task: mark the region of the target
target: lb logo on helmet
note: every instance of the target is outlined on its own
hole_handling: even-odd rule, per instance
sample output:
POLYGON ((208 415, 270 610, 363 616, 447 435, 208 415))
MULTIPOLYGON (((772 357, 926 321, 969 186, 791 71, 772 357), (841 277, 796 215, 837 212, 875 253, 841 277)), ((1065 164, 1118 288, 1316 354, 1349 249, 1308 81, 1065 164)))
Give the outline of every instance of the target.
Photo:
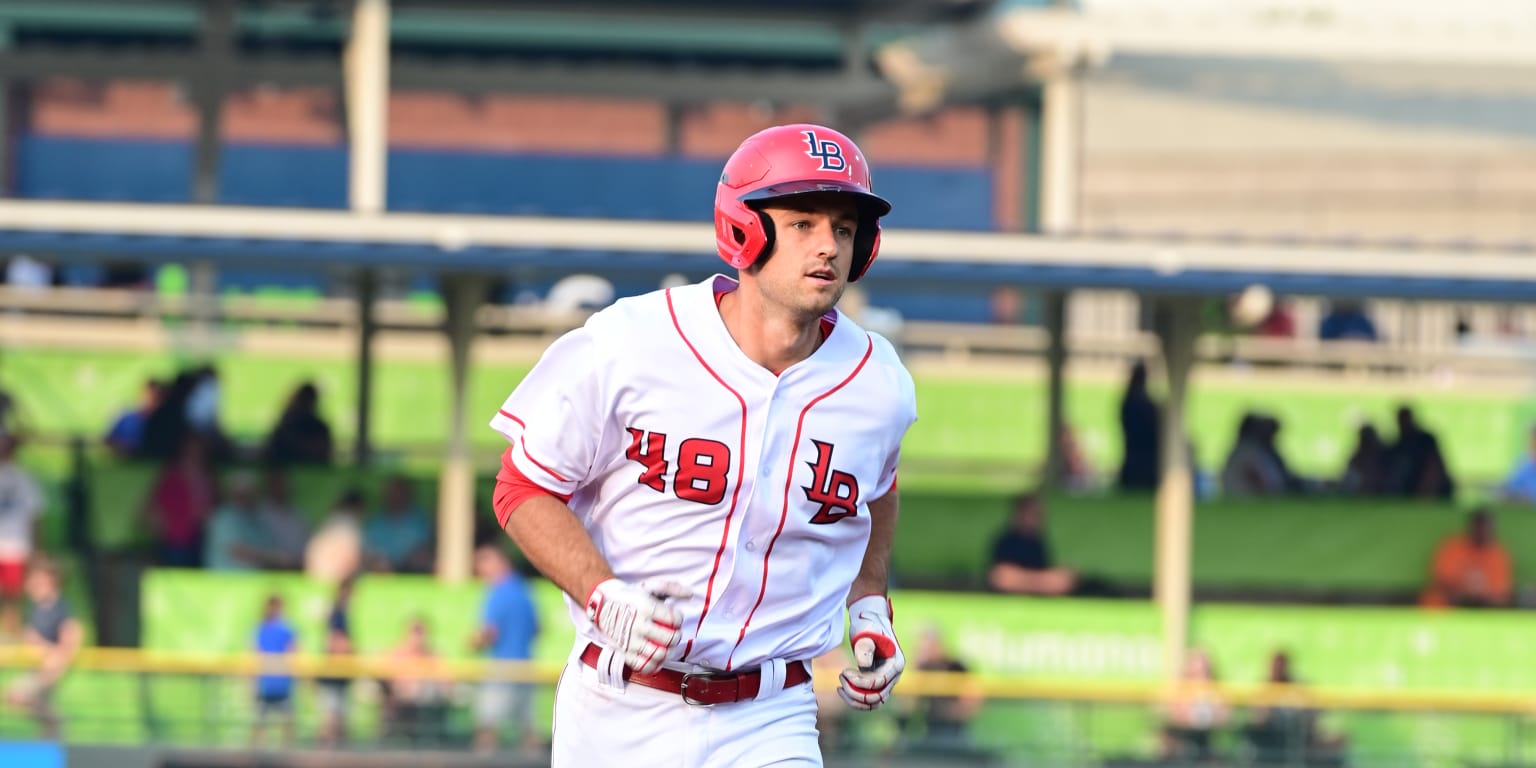
POLYGON ((821 163, 818 170, 829 171, 843 171, 847 169, 847 163, 841 146, 837 141, 826 139, 821 139, 814 130, 804 130, 804 136, 809 147, 807 154, 821 163))

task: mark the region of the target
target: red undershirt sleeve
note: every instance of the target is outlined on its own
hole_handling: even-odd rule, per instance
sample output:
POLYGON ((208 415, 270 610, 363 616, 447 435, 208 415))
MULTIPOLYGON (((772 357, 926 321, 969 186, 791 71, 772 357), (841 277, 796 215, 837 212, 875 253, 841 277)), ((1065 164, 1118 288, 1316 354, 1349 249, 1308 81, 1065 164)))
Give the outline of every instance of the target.
POLYGON ((562 494, 551 491, 536 484, 520 471, 512 461, 512 450, 510 446, 502 456, 502 466, 497 476, 495 490, 493 496, 493 505, 498 522, 504 530, 513 512, 525 501, 539 495, 551 496, 569 504, 570 494, 562 494))

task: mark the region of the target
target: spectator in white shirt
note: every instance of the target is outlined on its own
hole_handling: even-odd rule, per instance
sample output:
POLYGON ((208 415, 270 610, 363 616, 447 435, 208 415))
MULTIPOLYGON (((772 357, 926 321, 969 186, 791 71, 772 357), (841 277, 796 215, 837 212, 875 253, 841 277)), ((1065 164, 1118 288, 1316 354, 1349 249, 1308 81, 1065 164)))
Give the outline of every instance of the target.
POLYGON ((37 482, 27 471, 14 462, 19 443, 17 436, 0 432, 0 636, 15 637, 20 630, 21 610, 27 563, 33 552, 37 538, 37 521, 43 510, 43 498, 37 482))

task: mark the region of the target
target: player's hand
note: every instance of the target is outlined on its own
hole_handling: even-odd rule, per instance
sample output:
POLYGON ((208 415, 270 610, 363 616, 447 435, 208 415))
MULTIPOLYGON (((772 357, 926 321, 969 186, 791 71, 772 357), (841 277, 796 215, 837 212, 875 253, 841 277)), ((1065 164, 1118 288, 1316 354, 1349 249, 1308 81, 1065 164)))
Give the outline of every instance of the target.
POLYGON ((844 669, 840 677, 839 695, 852 707, 863 710, 873 710, 885 702, 904 669, 905 659, 892 628, 890 603, 885 596, 872 595, 859 599, 849 606, 849 632, 857 668, 844 669))
POLYGON ((597 584, 586 603, 587 616, 607 639, 614 650, 623 654, 626 666, 639 673, 650 674, 658 670, 680 638, 681 616, 675 607, 667 602, 670 598, 691 598, 692 592, 682 585, 672 582, 629 584, 614 577, 597 584))

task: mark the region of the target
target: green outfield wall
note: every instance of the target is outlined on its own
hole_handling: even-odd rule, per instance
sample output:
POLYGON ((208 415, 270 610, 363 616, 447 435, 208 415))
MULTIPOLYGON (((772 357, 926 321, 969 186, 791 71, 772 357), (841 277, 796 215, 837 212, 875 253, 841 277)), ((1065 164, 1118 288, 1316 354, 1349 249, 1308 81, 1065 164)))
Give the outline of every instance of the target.
MULTIPOLYGON (((1536 615, 1512 611, 1473 612, 1212 604, 1194 608, 1190 641, 1209 650, 1221 680, 1237 683, 1262 682, 1271 652, 1284 649, 1302 682, 1354 689, 1413 692, 1458 691, 1536 692, 1536 664, 1532 664, 1528 640, 1536 634, 1536 615)), ((1044 600, 987 595, 896 591, 896 627, 911 654, 923 632, 938 631, 951 651, 977 672, 1052 681, 1147 681, 1159 676, 1159 619, 1154 605, 1144 601, 1044 600)), ((263 599, 274 592, 285 595, 304 650, 319 652, 330 590, 298 576, 156 571, 146 577, 143 598, 146 648, 186 653, 233 652, 249 649, 263 599)), ((1063 708, 1024 703, 988 705, 976 726, 982 743, 1047 753, 1055 746, 1086 739, 1104 754, 1150 755, 1157 749, 1157 713, 1145 707, 1063 708)), ((466 642, 477 618, 481 589, 474 585, 447 586, 419 577, 367 577, 359 584, 353 610, 354 633, 361 653, 383 652, 397 642, 409 617, 427 616, 434 644, 444 656, 467 657, 466 642)), ((1456 755, 1458 760, 1493 760, 1507 749, 1505 725, 1498 716, 1331 714, 1325 724, 1349 736, 1352 750, 1361 755, 1419 755, 1403 765, 1435 765, 1440 756, 1456 755)), ((536 647, 537 658, 559 665, 571 648, 573 634, 559 592, 546 581, 531 581, 544 626, 536 647)), ((168 712, 192 692, 170 690, 153 698, 154 705, 168 712)), ((224 704, 237 710, 247 702, 232 699, 224 704)))

